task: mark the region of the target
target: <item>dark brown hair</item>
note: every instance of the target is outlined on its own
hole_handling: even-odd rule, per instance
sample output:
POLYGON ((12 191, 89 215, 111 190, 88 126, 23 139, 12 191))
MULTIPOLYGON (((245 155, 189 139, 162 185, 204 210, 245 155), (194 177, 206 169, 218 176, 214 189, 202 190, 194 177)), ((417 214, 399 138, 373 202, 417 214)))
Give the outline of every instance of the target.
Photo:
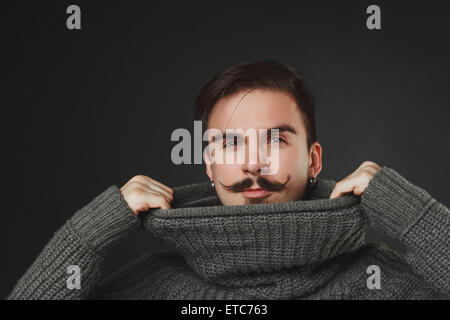
POLYGON ((315 107, 314 96, 305 86, 303 78, 290 66, 278 60, 266 60, 262 61, 252 61, 243 63, 229 68, 222 72, 217 74, 203 86, 196 100, 195 120, 203 120, 204 131, 208 125, 208 118, 213 108, 220 99, 238 92, 242 90, 253 89, 272 89, 285 91, 293 97, 297 104, 302 115, 307 134, 307 140, 308 150, 317 139, 315 120, 315 107))

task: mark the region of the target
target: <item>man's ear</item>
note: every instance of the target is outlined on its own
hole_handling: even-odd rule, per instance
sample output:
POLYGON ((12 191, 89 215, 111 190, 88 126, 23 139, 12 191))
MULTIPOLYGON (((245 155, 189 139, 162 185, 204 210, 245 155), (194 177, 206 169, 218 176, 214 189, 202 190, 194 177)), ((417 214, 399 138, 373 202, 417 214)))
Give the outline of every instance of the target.
POLYGON ((209 154, 205 149, 204 153, 204 157, 206 165, 206 173, 212 182, 213 180, 212 170, 211 166, 213 166, 209 163, 211 163, 211 160, 209 156, 209 154))
POLYGON ((206 172, 211 181, 213 181, 212 171, 211 169, 211 165, 207 164, 206 165, 206 172))
POLYGON ((317 141, 312 144, 310 152, 310 164, 308 169, 308 173, 310 176, 317 177, 320 172, 322 168, 322 147, 317 141))

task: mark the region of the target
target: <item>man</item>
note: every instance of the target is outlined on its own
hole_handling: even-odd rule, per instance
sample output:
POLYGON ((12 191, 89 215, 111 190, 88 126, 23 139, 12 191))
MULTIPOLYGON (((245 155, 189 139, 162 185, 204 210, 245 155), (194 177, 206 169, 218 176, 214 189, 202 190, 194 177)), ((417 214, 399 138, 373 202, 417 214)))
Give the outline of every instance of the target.
POLYGON ((171 188, 145 175, 134 176, 121 188, 111 187, 78 212, 59 230, 11 293, 10 299, 283 299, 432 299, 444 297, 450 293, 450 211, 426 192, 408 181, 394 170, 369 161, 362 163, 354 172, 338 183, 318 177, 322 167, 322 149, 316 137, 314 100, 301 78, 289 65, 276 61, 255 61, 234 66, 215 76, 203 87, 197 99, 196 117, 204 122, 209 146, 215 146, 205 153, 206 172, 211 182, 171 188), (107 279, 101 278, 101 264, 108 249, 139 227, 146 229, 167 242, 174 250, 147 254, 107 279), (405 258, 380 244, 364 244, 363 239, 368 221, 378 229, 402 241, 409 248, 405 258), (80 273, 78 288, 69 285, 67 268, 76 265, 80 273), (263 130, 255 148, 248 148, 251 139, 242 133, 253 129, 263 130), (237 155, 244 155, 244 162, 235 161, 237 155), (233 161, 223 161, 228 154, 233 161))

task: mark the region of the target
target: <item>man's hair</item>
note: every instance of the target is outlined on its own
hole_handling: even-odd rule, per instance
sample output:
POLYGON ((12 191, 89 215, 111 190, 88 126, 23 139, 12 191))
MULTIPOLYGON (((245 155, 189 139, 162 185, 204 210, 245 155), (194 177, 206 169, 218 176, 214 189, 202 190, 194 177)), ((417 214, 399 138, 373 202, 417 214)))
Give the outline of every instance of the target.
POLYGON ((214 75, 202 88, 196 100, 195 120, 203 120, 203 127, 205 131, 208 127, 208 118, 213 108, 220 99, 241 91, 249 89, 266 89, 281 90, 290 94, 296 102, 302 116, 307 135, 307 140, 308 150, 317 139, 315 120, 315 107, 314 96, 305 86, 303 78, 297 73, 295 69, 283 62, 276 60, 266 60, 262 61, 255 61, 245 62, 229 68, 222 72, 214 75))

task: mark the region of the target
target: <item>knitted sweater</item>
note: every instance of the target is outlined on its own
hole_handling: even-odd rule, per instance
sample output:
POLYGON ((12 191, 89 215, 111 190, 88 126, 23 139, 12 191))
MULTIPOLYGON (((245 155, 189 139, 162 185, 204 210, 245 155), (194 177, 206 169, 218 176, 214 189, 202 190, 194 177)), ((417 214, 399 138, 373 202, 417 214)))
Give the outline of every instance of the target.
POLYGON ((308 190, 306 200, 278 203, 223 206, 208 182, 176 187, 171 210, 154 209, 135 217, 116 186, 112 186, 74 214, 56 233, 14 288, 8 299, 436 299, 450 296, 450 211, 426 192, 408 181, 393 169, 384 166, 373 178, 361 197, 348 194, 336 199, 328 199, 336 182, 319 178, 316 187, 308 190), (102 277, 102 262, 108 249, 139 228, 147 230, 168 243, 171 249, 163 252, 149 252, 106 279, 102 277), (381 244, 364 244, 364 234, 368 224, 399 240, 408 248, 405 257, 381 244), (76 264, 81 270, 81 289, 69 289, 67 285, 67 267, 76 264), (369 266, 378 266, 380 286, 375 288, 368 286, 369 266))

